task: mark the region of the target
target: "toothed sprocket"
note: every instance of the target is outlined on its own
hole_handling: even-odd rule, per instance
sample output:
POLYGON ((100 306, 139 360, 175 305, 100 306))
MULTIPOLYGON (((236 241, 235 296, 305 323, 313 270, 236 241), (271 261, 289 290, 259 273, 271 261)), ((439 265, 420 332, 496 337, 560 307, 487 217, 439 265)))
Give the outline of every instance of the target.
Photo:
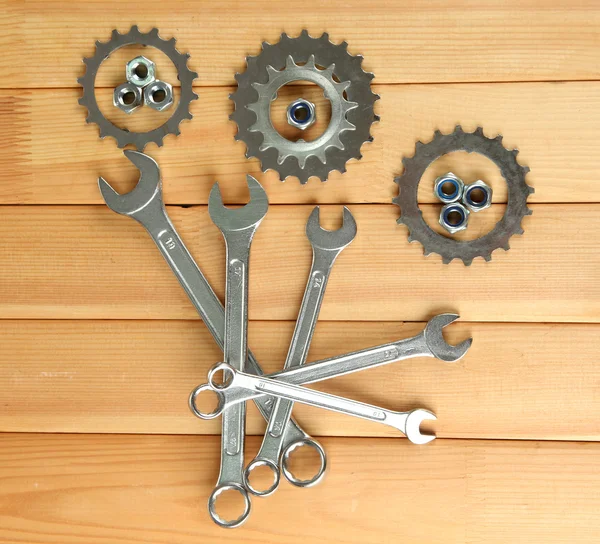
POLYGON ((516 158, 518 150, 507 150, 502 143, 502 135, 492 139, 485 136, 481 127, 477 128, 473 133, 465 132, 459 124, 451 134, 446 134, 436 131, 433 140, 428 143, 417 142, 414 157, 403 158, 404 173, 394 180, 399 186, 399 195, 392 200, 401 208, 401 215, 397 222, 406 225, 409 231, 409 242, 418 242, 422 244, 425 256, 434 253, 441 255, 445 265, 455 259, 461 259, 465 265, 469 266, 474 258, 481 257, 487 261, 491 260, 493 250, 500 249, 509 250, 509 239, 515 234, 524 234, 521 225, 523 217, 533 212, 527 207, 527 197, 535 190, 526 183, 525 178, 530 169, 519 164, 516 158), (426 169, 441 156, 456 151, 465 151, 478 153, 493 161, 498 167, 508 187, 508 198, 504 215, 490 232, 474 240, 462 241, 449 238, 433 231, 423 218, 417 202, 418 185, 426 169))
POLYGON ((326 33, 317 39, 312 37, 304 29, 298 38, 290 38, 285 32, 278 43, 272 45, 264 42, 261 53, 255 57, 247 57, 247 70, 235 76, 239 87, 230 97, 234 102, 235 110, 230 118, 238 124, 237 140, 243 140, 247 147, 246 156, 259 158, 263 172, 272 169, 278 171, 281 181, 292 175, 305 184, 312 175, 324 181, 332 170, 344 171, 347 160, 361 158, 360 148, 364 142, 371 141, 370 126, 378 119, 373 110, 374 103, 379 97, 371 91, 372 74, 366 72, 361 68, 362 56, 351 56, 347 51, 347 43, 333 44, 326 33), (320 86, 331 103, 332 113, 329 125, 323 134, 312 142, 298 141, 294 142, 282 137, 273 126, 270 117, 270 106, 280 88, 290 82, 308 80, 320 86))
POLYGON ((141 152, 150 141, 156 143, 159 147, 163 145, 163 139, 168 134, 179 135, 179 125, 185 119, 193 119, 190 110, 190 103, 199 97, 193 92, 193 81, 198 77, 197 73, 190 70, 187 65, 189 54, 182 54, 175 47, 176 39, 165 40, 160 37, 158 29, 154 28, 147 33, 141 32, 135 24, 127 34, 120 34, 116 29, 112 31, 111 39, 107 42, 96 41, 96 50, 93 57, 82 59, 86 66, 86 73, 77 81, 83 88, 83 96, 79 99, 79 103, 88 109, 87 123, 94 123, 98 125, 100 130, 100 138, 113 137, 120 149, 131 143, 141 152), (180 97, 176 109, 168 120, 160 126, 150 131, 144 132, 134 132, 119 128, 106 118, 99 109, 95 94, 95 82, 100 65, 116 50, 129 45, 140 45, 153 47, 164 53, 175 65, 181 85, 180 97))

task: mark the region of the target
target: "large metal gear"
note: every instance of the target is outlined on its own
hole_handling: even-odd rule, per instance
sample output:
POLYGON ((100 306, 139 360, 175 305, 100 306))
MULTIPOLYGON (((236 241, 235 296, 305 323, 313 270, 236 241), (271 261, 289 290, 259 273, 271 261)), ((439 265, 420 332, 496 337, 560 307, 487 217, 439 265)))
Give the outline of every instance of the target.
POLYGON ((521 166, 516 159, 518 149, 508 150, 502 144, 502 135, 492 138, 485 137, 482 127, 477 128, 473 133, 465 132, 459 124, 451 134, 442 134, 439 130, 435 132, 433 140, 428 143, 417 142, 414 156, 403 159, 404 173, 394 180, 399 186, 399 195, 392 200, 401 208, 401 215, 397 222, 406 225, 409 231, 409 242, 418 242, 422 244, 425 256, 434 253, 441 255, 445 265, 455 259, 461 259, 468 267, 476 257, 482 257, 487 261, 491 260, 493 250, 500 249, 509 250, 509 238, 515 234, 524 234, 521 225, 523 217, 533 212, 527 206, 527 198, 535 190, 526 183, 525 178, 530 169, 526 166, 521 166), (417 199, 418 185, 425 171, 435 160, 444 155, 456 151, 463 151, 479 153, 493 161, 498 167, 508 187, 508 199, 504 215, 490 232, 474 240, 462 241, 449 238, 433 231, 424 220, 417 199))
POLYGON ((159 147, 163 145, 163 139, 168 134, 180 135, 179 124, 185 119, 193 119, 190 110, 190 103, 199 97, 193 92, 193 81, 198 77, 197 73, 190 70, 187 65, 189 54, 182 54, 175 47, 176 39, 164 40, 160 37, 158 29, 154 28, 147 33, 140 32, 135 24, 127 34, 121 34, 116 30, 112 31, 111 39, 105 43, 97 41, 94 57, 82 59, 86 66, 86 74, 77 81, 83 88, 83 96, 79 99, 79 103, 88 109, 87 123, 94 123, 98 125, 100 130, 100 138, 113 137, 120 149, 131 143, 141 152, 150 141, 156 143, 159 147), (153 47, 163 52, 175 65, 181 85, 181 91, 179 101, 176 109, 170 118, 162 125, 148 132, 133 132, 118 127, 104 117, 97 104, 95 93, 95 82, 100 65, 116 50, 129 45, 140 45, 153 47))
POLYGON ((235 112, 229 117, 239 125, 236 140, 243 140, 247 147, 246 157, 258 157, 264 172, 270 169, 278 171, 281 181, 292 175, 305 184, 312 175, 324 181, 332 170, 345 172, 347 160, 361 158, 360 150, 363 143, 372 141, 370 126, 379 119, 374 113, 374 103, 380 97, 371 91, 371 81, 374 76, 361 68, 362 57, 350 55, 347 51, 347 43, 333 44, 326 33, 317 39, 312 37, 304 29, 299 37, 293 39, 284 33, 277 44, 262 43, 262 52, 257 56, 246 57, 247 67, 245 72, 235 75, 239 87, 230 97, 235 105, 235 112), (270 117, 271 102, 276 98, 278 89, 292 81, 308 80, 320 86, 331 103, 332 111, 331 120, 328 127, 320 137, 310 143, 300 140, 293 142, 282 137, 273 126, 270 117))

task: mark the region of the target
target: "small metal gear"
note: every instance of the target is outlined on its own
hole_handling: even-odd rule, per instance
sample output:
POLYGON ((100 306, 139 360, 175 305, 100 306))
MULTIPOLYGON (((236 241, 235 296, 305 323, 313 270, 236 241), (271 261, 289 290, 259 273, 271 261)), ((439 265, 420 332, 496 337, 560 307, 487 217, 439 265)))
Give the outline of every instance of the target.
POLYGON ((442 134, 439 130, 435 132, 433 140, 428 143, 416 142, 414 157, 403 158, 404 173, 394 180, 399 186, 399 195, 392 200, 401 208, 401 215, 397 222, 406 225, 409 231, 409 242, 418 242, 422 244, 425 256, 434 253, 441 255, 445 265, 455 259, 461 259, 468 267, 476 257, 483 257, 487 262, 491 260, 493 250, 500 249, 509 250, 509 238, 515 234, 523 234, 521 223, 524 216, 531 215, 532 210, 527 207, 527 198, 535 190, 526 183, 525 178, 530 169, 526 166, 521 166, 516 159, 518 149, 508 150, 502 144, 502 135, 490 139, 485 136, 480 126, 473 133, 465 132, 459 124, 451 134, 442 134), (418 185, 425 171, 435 160, 444 155, 456 151, 463 151, 479 153, 493 161, 498 167, 508 187, 508 199, 504 215, 490 232, 474 240, 462 241, 452 239, 437 233, 430 228, 424 220, 417 199, 418 185))
POLYGON ((285 32, 277 44, 262 43, 262 52, 257 56, 246 57, 247 67, 245 72, 235 75, 239 87, 230 97, 235 105, 235 112, 229 117, 239 125, 236 140, 243 140, 247 147, 246 157, 258 157, 263 171, 276 170, 282 180, 295 175, 304 185, 312 175, 324 181, 332 170, 346 172, 345 164, 349 159, 361 159, 360 149, 363 143, 372 141, 370 126, 379 119, 374 113, 374 103, 380 97, 371 91, 371 80, 375 76, 362 70, 362 57, 350 55, 347 51, 347 43, 333 44, 326 33, 317 39, 312 37, 304 29, 298 38, 290 38, 285 32), (320 86, 331 103, 332 111, 331 120, 328 127, 320 137, 310 143, 300 140, 293 142, 282 137, 273 126, 270 117, 270 106, 280 88, 288 83, 301 80, 308 80, 320 86))
POLYGON ((199 97, 193 92, 193 81, 198 77, 197 73, 188 69, 187 62, 190 55, 181 53, 175 48, 176 39, 165 40, 160 37, 158 29, 154 28, 147 33, 140 32, 135 24, 127 34, 120 34, 116 29, 112 31, 111 39, 105 43, 97 41, 94 57, 82 59, 86 66, 86 73, 77 81, 83 88, 83 96, 79 99, 79 103, 88 109, 87 123, 94 123, 98 125, 100 130, 100 138, 113 137, 120 149, 131 143, 141 152, 150 141, 156 143, 159 147, 163 145, 163 139, 168 134, 180 135, 179 124, 185 119, 192 119, 192 115, 189 110, 191 102, 199 97), (174 64, 178 73, 178 78, 181 83, 181 92, 177 108, 169 119, 162 125, 148 132, 133 132, 118 127, 104 117, 98 106, 95 95, 95 82, 99 67, 115 50, 130 45, 141 45, 153 47, 163 52, 174 64))

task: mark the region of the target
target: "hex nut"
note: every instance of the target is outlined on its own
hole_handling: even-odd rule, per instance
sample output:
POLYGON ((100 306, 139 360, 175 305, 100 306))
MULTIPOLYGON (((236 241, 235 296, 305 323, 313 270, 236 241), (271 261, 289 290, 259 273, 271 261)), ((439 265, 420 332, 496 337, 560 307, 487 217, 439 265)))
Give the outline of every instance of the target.
POLYGON ((311 126, 316 122, 316 109, 314 104, 304 99, 298 99, 290 104, 287 109, 287 120, 290 125, 301 130, 305 130, 311 126))
POLYGON ((129 82, 139 87, 144 87, 155 81, 156 77, 156 70, 155 63, 149 59, 143 56, 139 56, 127 62, 126 69, 126 77, 129 82))
POLYGON ((158 111, 162 111, 170 107, 174 102, 172 86, 168 83, 160 80, 155 80, 154 82, 144 88, 144 100, 147 105, 158 111))
POLYGON ((446 204, 459 201, 461 200, 463 194, 464 182, 451 172, 449 172, 435 179, 434 186, 434 194, 440 201, 446 204))
POLYGON ((113 104, 124 112, 130 114, 137 109, 143 104, 143 96, 141 88, 129 82, 125 82, 115 88, 113 95, 113 104))
POLYGON ((462 203, 471 211, 478 212, 488 208, 491 206, 493 193, 491 187, 481 180, 478 180, 473 183, 465 186, 462 198, 462 203))
POLYGON ((439 221, 440 225, 446 229, 451 235, 466 229, 468 225, 469 210, 460 203, 456 202, 444 205, 440 213, 439 221))

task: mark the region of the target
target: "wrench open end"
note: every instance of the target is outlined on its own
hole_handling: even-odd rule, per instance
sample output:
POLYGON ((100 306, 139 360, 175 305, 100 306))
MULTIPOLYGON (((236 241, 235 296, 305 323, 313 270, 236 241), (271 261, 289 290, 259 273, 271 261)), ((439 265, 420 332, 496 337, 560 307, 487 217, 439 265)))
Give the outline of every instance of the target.
POLYGON ((107 206, 112 210, 122 215, 131 216, 146 206, 153 200, 160 196, 161 190, 161 179, 159 166, 151 157, 140 152, 131 150, 125 150, 124 155, 140 170, 140 178, 135 188, 127 194, 118 194, 113 188, 103 177, 99 177, 98 182, 100 191, 107 206))
POLYGON ((214 224, 223 231, 239 231, 256 227, 262 220, 266 214, 268 209, 268 200, 267 195, 264 189, 254 177, 247 175, 247 180, 250 196, 250 200, 244 207, 233 209, 226 207, 223 202, 218 182, 214 184, 209 196, 208 206, 209 214, 214 224))
POLYGON ((433 441, 436 437, 432 434, 425 434, 420 432, 420 426, 423 421, 434 421, 438 418, 431 412, 423 409, 415 409, 408 414, 405 426, 405 434, 410 441, 414 444, 422 445, 433 441))
POLYGON ((458 314, 450 313, 445 313, 433 317, 427 324, 424 333, 427 345, 435 357, 446 362, 455 362, 459 360, 466 354, 472 343, 472 337, 455 346, 446 342, 443 336, 442 329, 459 318, 458 314))
POLYGON ((307 222, 306 229, 306 235, 312 246, 325 250, 338 251, 344 248, 352 242, 356 235, 357 231, 357 226, 354 217, 348 208, 344 206, 343 213, 343 223, 341 228, 333 231, 322 228, 320 224, 320 207, 316 206, 311 213, 307 222))

